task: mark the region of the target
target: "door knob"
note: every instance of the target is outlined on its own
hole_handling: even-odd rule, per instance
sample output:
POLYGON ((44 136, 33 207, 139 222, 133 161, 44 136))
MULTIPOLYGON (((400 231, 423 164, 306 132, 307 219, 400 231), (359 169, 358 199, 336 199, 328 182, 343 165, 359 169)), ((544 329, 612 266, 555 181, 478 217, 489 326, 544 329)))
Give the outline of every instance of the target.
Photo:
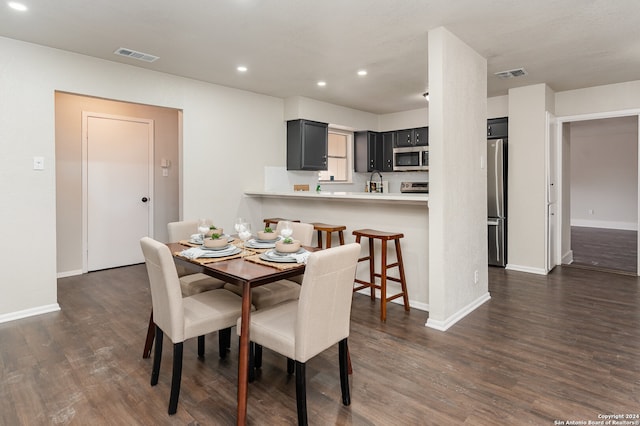
POLYGON ((148 198, 146 197, 144 197, 140 200, 144 203, 146 203, 148 200, 148 198))

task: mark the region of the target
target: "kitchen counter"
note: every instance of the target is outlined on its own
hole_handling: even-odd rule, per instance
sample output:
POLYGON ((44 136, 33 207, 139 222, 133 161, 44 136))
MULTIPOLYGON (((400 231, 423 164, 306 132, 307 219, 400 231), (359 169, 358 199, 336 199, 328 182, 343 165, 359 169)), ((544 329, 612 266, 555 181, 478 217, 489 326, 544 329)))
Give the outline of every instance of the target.
MULTIPOLYGON (((392 232, 403 233, 402 249, 410 303, 412 307, 423 310, 428 310, 428 279, 429 221, 428 194, 402 193, 385 193, 313 191, 245 191, 243 211, 250 212, 246 214, 257 229, 263 225, 263 219, 269 217, 284 217, 309 223, 316 222, 347 226, 343 236, 346 243, 355 242, 352 230, 368 228, 392 232)), ((368 277, 368 266, 363 262, 358 265, 358 277, 368 277)), ((388 295, 395 294, 399 289, 397 283, 388 281, 389 290, 388 295)), ((391 263, 396 259, 395 248, 389 247, 387 255, 391 263)), ((376 243, 376 271, 380 268, 380 246, 376 243)), ((390 269, 389 274, 397 277, 397 269, 390 269)), ((338 236, 332 235, 336 245, 338 236)), ((365 248, 360 255, 365 256, 365 248)), ((402 302, 401 298, 392 302, 402 302)), ((317 240, 314 234, 314 246, 317 240)), ((363 247, 367 245, 364 241, 363 247)))
POLYGON ((245 191, 245 196, 260 197, 283 198, 306 199, 320 199, 343 200, 370 202, 390 202, 394 204, 417 204, 428 205, 429 195, 422 193, 378 193, 358 192, 304 191, 245 191))

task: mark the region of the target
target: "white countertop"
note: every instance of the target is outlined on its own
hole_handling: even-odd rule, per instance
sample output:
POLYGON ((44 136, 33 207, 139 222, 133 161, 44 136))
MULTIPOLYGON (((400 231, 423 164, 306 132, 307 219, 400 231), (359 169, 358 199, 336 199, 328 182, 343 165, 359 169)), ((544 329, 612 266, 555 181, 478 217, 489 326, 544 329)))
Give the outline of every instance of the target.
POLYGON ((357 192, 303 191, 245 191, 245 195, 249 196, 262 197, 287 198, 306 199, 322 199, 345 200, 352 200, 368 202, 391 202, 399 204, 421 204, 428 205, 429 195, 422 193, 379 193, 357 192))

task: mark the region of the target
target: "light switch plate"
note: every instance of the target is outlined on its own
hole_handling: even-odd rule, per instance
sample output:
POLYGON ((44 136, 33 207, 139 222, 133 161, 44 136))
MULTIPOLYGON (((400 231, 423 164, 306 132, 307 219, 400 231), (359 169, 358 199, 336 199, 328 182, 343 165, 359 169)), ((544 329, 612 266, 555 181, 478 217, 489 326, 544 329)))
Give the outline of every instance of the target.
POLYGON ((44 157, 40 156, 34 156, 33 159, 33 170, 44 170, 44 157))

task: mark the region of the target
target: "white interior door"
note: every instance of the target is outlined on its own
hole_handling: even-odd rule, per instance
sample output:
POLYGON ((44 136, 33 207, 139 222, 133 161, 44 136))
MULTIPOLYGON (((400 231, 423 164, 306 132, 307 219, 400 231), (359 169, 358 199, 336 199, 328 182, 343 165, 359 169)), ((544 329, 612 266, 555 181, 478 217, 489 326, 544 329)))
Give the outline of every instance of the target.
POLYGON ((84 170, 85 186, 85 247, 86 270, 90 271, 140 263, 144 260, 139 244, 140 237, 151 235, 152 225, 152 170, 153 124, 152 120, 110 116, 102 114, 84 113, 83 125, 86 159, 84 170))

